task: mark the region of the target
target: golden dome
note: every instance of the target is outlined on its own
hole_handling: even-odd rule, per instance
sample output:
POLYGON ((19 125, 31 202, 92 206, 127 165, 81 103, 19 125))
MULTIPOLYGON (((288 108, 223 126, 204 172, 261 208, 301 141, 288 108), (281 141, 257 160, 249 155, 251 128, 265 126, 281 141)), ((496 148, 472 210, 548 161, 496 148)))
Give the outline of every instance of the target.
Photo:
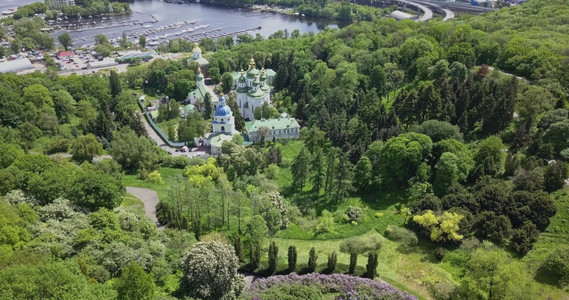
POLYGON ((201 52, 201 50, 198 43, 197 42, 195 43, 194 44, 193 52, 201 52))
POLYGON ((254 58, 251 58, 249 68, 255 68, 255 62, 254 58))

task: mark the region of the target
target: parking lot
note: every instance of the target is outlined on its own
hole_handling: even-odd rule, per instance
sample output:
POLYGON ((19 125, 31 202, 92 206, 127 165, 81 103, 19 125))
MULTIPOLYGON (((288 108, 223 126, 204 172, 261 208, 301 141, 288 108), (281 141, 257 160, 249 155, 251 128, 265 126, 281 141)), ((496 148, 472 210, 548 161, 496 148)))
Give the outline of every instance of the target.
POLYGON ((89 68, 89 64, 96 62, 99 60, 87 51, 74 51, 72 56, 67 57, 63 57, 55 56, 55 61, 60 67, 60 71, 64 72, 69 71, 73 71, 86 70, 89 68))

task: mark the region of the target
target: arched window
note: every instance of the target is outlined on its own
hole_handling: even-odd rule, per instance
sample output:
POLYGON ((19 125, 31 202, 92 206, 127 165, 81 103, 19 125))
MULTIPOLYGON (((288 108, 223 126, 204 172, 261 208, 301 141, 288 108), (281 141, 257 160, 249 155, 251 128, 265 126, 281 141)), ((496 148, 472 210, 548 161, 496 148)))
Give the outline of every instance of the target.
POLYGON ((225 132, 225 127, 223 126, 221 126, 221 131, 224 132, 225 132))

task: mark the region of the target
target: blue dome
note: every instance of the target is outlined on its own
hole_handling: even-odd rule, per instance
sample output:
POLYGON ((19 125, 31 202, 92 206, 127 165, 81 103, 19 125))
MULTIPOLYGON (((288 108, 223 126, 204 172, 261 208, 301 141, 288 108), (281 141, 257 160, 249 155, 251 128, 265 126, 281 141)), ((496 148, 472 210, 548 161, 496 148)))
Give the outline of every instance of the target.
POLYGON ((230 116, 232 113, 230 107, 226 105, 219 105, 215 111, 214 114, 215 117, 223 117, 230 116))

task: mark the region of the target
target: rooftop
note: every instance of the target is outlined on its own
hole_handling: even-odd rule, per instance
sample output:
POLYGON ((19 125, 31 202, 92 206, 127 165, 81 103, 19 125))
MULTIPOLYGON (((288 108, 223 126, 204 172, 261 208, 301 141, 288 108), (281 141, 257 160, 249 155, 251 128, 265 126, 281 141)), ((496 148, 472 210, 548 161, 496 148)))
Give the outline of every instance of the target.
POLYGON ((216 133, 218 134, 213 134, 209 136, 210 144, 212 147, 216 147, 220 148, 221 147, 223 142, 226 141, 231 141, 233 137, 233 136, 228 134, 222 133, 216 133))
POLYGON ((0 63, 0 73, 17 72, 34 69, 33 68, 33 66, 30 60, 26 58, 27 59, 21 59, 9 61, 4 62, 0 63))
POLYGON ((266 127, 270 129, 280 129, 295 128, 299 128, 300 126, 297 121, 293 118, 280 118, 276 119, 265 119, 257 120, 245 123, 247 131, 250 132, 256 132, 261 127, 266 127))

